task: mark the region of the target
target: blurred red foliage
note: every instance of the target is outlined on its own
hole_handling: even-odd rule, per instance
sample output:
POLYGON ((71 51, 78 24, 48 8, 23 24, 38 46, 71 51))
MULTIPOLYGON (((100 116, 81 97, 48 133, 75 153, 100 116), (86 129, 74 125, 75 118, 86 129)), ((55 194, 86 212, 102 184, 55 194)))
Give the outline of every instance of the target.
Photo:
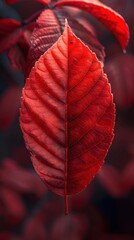
MULTIPOLYGON (((35 21, 41 12, 47 6, 42 4, 43 1, 28 1, 2 0, 0 3, 0 44, 2 53, 0 57, 0 161, 0 240, 66 240, 134 240, 134 125, 134 85, 133 81, 134 43, 134 0, 114 0, 110 1, 102 0, 102 3, 107 4, 122 15, 128 23, 130 30, 130 40, 127 50, 127 54, 122 53, 122 49, 110 32, 88 13, 72 8, 65 7, 66 14, 78 21, 76 29, 78 32, 78 24, 91 31, 85 36, 92 36, 89 43, 96 41, 94 48, 98 57, 104 58, 104 45, 106 56, 104 66, 110 82, 114 98, 117 108, 117 115, 115 133, 115 138, 107 157, 105 165, 91 184, 82 192, 70 198, 69 203, 71 214, 67 217, 63 216, 64 209, 64 205, 61 198, 47 191, 47 190, 34 171, 30 162, 30 157, 25 147, 19 125, 18 114, 20 103, 21 90, 24 85, 24 73, 30 45, 30 37, 35 25, 35 21)), ((60 13, 59 19, 63 19, 62 14, 60 13)), ((85 29, 83 34, 80 30, 81 36, 85 34, 85 29)))

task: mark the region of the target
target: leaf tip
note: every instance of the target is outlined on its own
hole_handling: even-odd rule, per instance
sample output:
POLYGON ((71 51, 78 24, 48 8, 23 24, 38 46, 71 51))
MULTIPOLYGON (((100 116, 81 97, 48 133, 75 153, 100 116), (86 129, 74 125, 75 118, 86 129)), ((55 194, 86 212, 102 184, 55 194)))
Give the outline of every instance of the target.
POLYGON ((65 27, 68 27, 68 21, 66 17, 65 20, 65 27))
MULTIPOLYGON (((69 36, 71 32, 71 36, 73 32, 72 32, 71 28, 68 23, 68 21, 69 20, 65 19, 65 25, 63 35, 69 36)), ((74 34, 73 33, 73 35, 74 35, 74 34)))
POLYGON ((130 37, 130 33, 129 28, 126 22, 125 21, 124 19, 124 24, 125 28, 124 26, 124 32, 123 37, 120 37, 119 35, 120 40, 119 41, 123 51, 123 53, 126 53, 126 48, 129 42, 130 37))
POLYGON ((70 26, 69 26, 67 18, 65 20, 65 25, 64 32, 69 31, 71 30, 70 26))

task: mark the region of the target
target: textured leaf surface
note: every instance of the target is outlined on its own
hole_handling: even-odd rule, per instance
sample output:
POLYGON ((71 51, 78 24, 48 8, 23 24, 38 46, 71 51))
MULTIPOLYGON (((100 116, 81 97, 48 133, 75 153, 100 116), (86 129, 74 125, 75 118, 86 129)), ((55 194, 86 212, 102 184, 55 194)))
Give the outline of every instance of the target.
POLYGON ((21 109, 21 116, 20 118, 21 126, 28 149, 31 151, 31 158, 34 166, 38 174, 50 189, 60 195, 67 195, 74 194, 82 190, 92 179, 103 163, 107 152, 113 138, 114 116, 114 106, 109 84, 106 77, 102 71, 101 64, 97 59, 95 54, 90 51, 72 32, 68 26, 66 26, 64 33, 50 49, 39 58, 31 72, 24 88, 21 109))
POLYGON ((63 0, 58 2, 57 3, 56 1, 55 6, 70 6, 79 8, 88 12, 98 19, 101 22, 115 35, 123 49, 125 49, 127 45, 129 37, 129 32, 128 27, 125 21, 121 15, 114 11, 110 8, 96 0, 95 1, 87 0, 74 0, 76 1, 70 0, 63 0))
POLYGON ((100 44, 95 36, 77 21, 71 16, 64 11, 46 10, 44 11, 43 11, 39 18, 37 20, 36 27, 33 32, 31 39, 31 47, 28 56, 26 75, 28 76, 31 70, 31 67, 34 66, 35 60, 36 62, 43 53, 55 43, 63 32, 64 30, 65 22, 65 18, 67 18, 70 25, 73 31, 77 36, 81 38, 81 39, 91 50, 95 52, 98 58, 103 62, 105 54, 104 53, 103 46, 100 44))
POLYGON ((30 50, 28 56, 27 64, 26 75, 29 75, 31 68, 43 53, 49 48, 57 41, 61 34, 61 31, 60 26, 58 20, 55 15, 53 11, 49 10, 45 10, 45 12, 44 10, 38 19, 37 18, 36 26, 33 32, 31 39, 31 45, 30 50))

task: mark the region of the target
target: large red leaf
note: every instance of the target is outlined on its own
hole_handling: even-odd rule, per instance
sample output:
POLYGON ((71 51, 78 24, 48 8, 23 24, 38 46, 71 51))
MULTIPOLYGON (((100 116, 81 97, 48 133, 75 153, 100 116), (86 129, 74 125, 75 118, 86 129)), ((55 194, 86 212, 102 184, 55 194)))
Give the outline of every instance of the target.
POLYGON ((42 12, 42 13, 37 20, 35 29, 34 30, 31 39, 31 45, 30 50, 28 56, 27 64, 26 75, 29 75, 30 72, 32 67, 42 54, 55 43, 63 32, 64 30, 65 22, 65 18, 67 18, 70 25, 73 31, 77 36, 81 38, 81 39, 91 50, 95 52, 98 58, 103 62, 104 58, 104 52, 103 47, 92 33, 83 26, 76 20, 71 16, 64 11, 57 11, 48 9, 42 12))
POLYGON ((21 110, 21 116, 20 121, 27 147, 30 151, 33 164, 38 174, 50 189, 58 194, 67 196, 79 192, 91 181, 93 177, 98 171, 103 163, 107 152, 113 138, 114 116, 114 106, 109 84, 105 75, 102 70, 101 63, 97 60, 96 55, 77 38, 72 32, 68 26, 66 26, 64 33, 52 47, 39 58, 31 72, 23 91, 21 110))
POLYGON ((70 6, 79 8, 88 12, 98 19, 101 22, 115 35, 123 49, 125 49, 127 45, 129 37, 129 32, 128 27, 125 21, 122 17, 122 16, 110 8, 105 5, 101 3, 97 0, 92 1, 92 0, 62 0, 60 1, 55 3, 56 8, 57 7, 64 6, 70 6))

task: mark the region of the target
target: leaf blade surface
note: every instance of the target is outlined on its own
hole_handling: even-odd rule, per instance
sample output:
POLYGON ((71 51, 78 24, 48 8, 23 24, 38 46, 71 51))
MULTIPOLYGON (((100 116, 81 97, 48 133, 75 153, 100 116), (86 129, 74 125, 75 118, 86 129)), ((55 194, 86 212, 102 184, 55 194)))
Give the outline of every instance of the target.
POLYGON ((65 31, 54 45, 43 54, 36 63, 30 74, 23 92, 20 121, 26 144, 31 153, 31 158, 34 166, 37 172, 49 189, 60 195, 70 195, 81 191, 92 179, 103 163, 109 147, 113 138, 113 131, 115 115, 115 111, 111 91, 106 77, 102 70, 101 63, 97 60, 96 55, 85 46, 72 32, 67 25, 65 31))

